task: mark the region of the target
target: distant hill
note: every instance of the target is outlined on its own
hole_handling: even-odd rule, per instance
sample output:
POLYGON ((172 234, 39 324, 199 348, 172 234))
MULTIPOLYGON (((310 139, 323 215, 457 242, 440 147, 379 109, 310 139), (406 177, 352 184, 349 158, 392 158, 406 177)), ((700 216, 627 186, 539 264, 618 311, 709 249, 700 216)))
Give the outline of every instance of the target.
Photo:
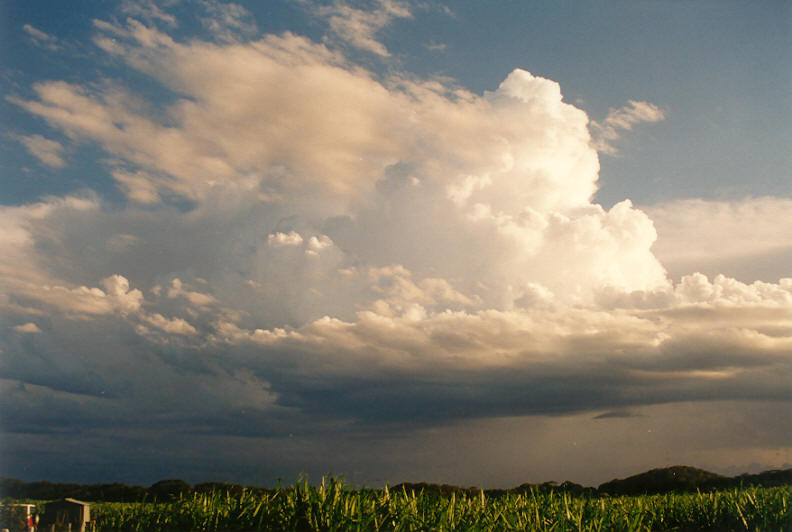
POLYGON ((623 479, 616 479, 600 485, 597 491, 602 494, 623 495, 666 493, 676 491, 688 491, 722 489, 751 485, 766 486, 792 485, 792 469, 767 471, 759 474, 745 474, 734 477, 727 477, 703 470, 687 466, 674 466, 660 469, 655 469, 623 479))
POLYGON ((617 479, 601 484, 598 489, 599 493, 615 494, 613 495, 648 493, 664 493, 674 491, 695 491, 696 489, 709 488, 727 484, 730 479, 727 477, 689 466, 674 466, 666 468, 655 469, 623 479, 617 479))
MULTIPOLYGON (((623 495, 655 494, 668 492, 722 489, 744 486, 771 486, 792 485, 792 469, 766 471, 758 474, 744 474, 734 477, 729 477, 687 466, 675 466, 666 468, 655 469, 623 479, 616 479, 605 483, 596 488, 582 486, 568 481, 563 483, 547 482, 540 484, 525 484, 509 489, 484 489, 486 496, 495 497, 513 493, 522 493, 550 491, 569 493, 573 495, 596 495, 600 494, 623 495)), ((176 479, 160 481, 147 488, 116 483, 88 485, 51 483, 46 481, 26 482, 14 479, 0 478, 0 497, 20 499, 52 500, 67 497, 88 501, 127 502, 161 500, 171 500, 179 496, 212 491, 238 492, 244 489, 262 492, 271 491, 263 488, 215 482, 198 484, 193 487, 181 480, 176 479)), ((444 496, 454 493, 479 494, 479 488, 471 487, 466 488, 443 484, 422 483, 403 483, 388 488, 399 491, 433 493, 444 496)))

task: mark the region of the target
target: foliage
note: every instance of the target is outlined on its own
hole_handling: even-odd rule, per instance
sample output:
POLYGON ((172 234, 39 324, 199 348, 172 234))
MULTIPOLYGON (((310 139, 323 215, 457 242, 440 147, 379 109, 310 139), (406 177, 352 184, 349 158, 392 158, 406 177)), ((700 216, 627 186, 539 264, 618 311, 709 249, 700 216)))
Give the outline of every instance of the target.
MULTIPOLYGON (((749 486, 779 486, 792 485, 792 469, 767 471, 756 474, 745 474, 734 477, 727 477, 686 466, 674 466, 649 471, 623 479, 618 479, 602 484, 598 488, 586 487, 568 481, 561 483, 523 484, 514 488, 485 490, 485 496, 501 496, 507 494, 526 494, 532 491, 564 492, 573 495, 625 495, 660 494, 672 491, 697 491, 720 490, 749 486)), ((192 487, 181 479, 162 480, 149 487, 129 486, 120 483, 87 485, 50 483, 46 481, 30 482, 0 477, 0 497, 19 499, 50 500, 69 497, 84 501, 124 502, 161 501, 175 500, 180 496, 217 491, 238 493, 244 490, 254 493, 267 494, 271 489, 220 482, 199 483, 192 487)), ((465 488, 444 484, 421 483, 399 484, 396 488, 414 492, 436 493, 443 495, 460 494, 475 495, 481 490, 475 487, 465 488)))
POLYGON ((165 501, 176 500, 188 494, 192 493, 192 487, 187 483, 180 479, 168 479, 166 480, 162 480, 152 485, 148 490, 148 494, 158 501, 165 501))
POLYGON ((792 529, 792 487, 752 487, 700 493, 630 496, 594 496, 586 494, 578 496, 565 492, 530 490, 525 493, 510 492, 498 497, 488 497, 482 490, 475 494, 451 491, 450 495, 406 489, 349 489, 338 479, 326 477, 318 487, 304 482, 267 492, 244 490, 195 493, 167 503, 100 503, 91 506, 97 531, 207 531, 293 530, 297 531, 372 530, 637 530, 710 529, 780 531, 792 529))
POLYGON ((130 502, 139 501, 151 497, 147 489, 139 486, 129 486, 119 483, 86 485, 74 484, 52 483, 47 481, 33 482, 25 482, 14 479, 0 479, 0 496, 17 499, 51 500, 69 497, 84 501, 126 501, 130 502))

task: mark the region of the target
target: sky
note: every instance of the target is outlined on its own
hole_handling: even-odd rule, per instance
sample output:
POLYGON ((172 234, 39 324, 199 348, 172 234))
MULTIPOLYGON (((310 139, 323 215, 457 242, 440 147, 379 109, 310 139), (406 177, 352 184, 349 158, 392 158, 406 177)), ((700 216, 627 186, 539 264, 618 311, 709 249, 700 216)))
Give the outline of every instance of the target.
POLYGON ((62 3, 0 0, 0 476, 61 482, 149 484, 164 478, 266 485, 335 473, 357 486, 416 481, 499 488, 553 480, 593 485, 658 467, 683 464, 728 474, 792 467, 792 64, 792 8, 788 2, 674 1, 441 2, 433 0, 220 2, 183 0, 62 3))

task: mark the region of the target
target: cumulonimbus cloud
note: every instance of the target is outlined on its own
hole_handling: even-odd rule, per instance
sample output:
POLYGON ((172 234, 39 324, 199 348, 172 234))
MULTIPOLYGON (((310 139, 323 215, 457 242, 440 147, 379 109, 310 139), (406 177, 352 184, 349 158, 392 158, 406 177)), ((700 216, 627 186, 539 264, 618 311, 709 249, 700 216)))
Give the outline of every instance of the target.
MULTIPOLYGON (((755 282, 689 272, 674 283, 653 251, 658 231, 650 216, 626 199, 607 210, 593 202, 600 165, 587 114, 564 101, 559 83, 517 69, 493 90, 477 96, 447 81, 370 73, 329 47, 289 33, 252 40, 178 41, 153 25, 131 20, 122 24, 96 21, 98 47, 166 87, 171 98, 158 115, 121 85, 51 81, 35 84, 33 96, 9 99, 76 143, 94 142, 109 155, 112 176, 128 200, 124 208, 111 208, 97 197, 48 198, 31 205, 3 208, 2 308, 13 318, 2 323, 11 330, 39 315, 52 322, 41 335, 17 329, 2 348, 16 366, 5 373, 68 392, 68 380, 52 379, 23 355, 26 349, 40 349, 43 358, 67 357, 72 374, 93 363, 94 378, 120 398, 126 393, 156 410, 155 402, 143 400, 151 372, 130 366, 127 357, 138 357, 186 389, 212 386, 207 374, 248 391, 233 401, 247 401, 260 423, 276 423, 267 412, 296 412, 329 418, 403 421, 471 417, 558 413, 675 401, 720 398, 789 400, 792 288, 789 279, 755 282), (78 326, 114 333, 102 341, 125 355, 105 358, 68 334, 78 326)), ((633 102, 598 126, 605 141, 638 122, 661 119, 662 111, 644 102, 633 102)), ((93 394, 97 383, 78 380, 75 390, 93 394)), ((209 417, 230 404, 221 398, 209 417)))

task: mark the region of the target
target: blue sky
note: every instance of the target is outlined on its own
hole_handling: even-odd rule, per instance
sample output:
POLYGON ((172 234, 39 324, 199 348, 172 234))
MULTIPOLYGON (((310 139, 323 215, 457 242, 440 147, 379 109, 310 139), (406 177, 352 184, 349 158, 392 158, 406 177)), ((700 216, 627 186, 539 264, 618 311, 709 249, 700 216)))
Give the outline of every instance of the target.
POLYGON ((653 467, 683 463, 731 473, 792 464, 788 424, 792 345, 792 188, 790 184, 790 6, 783 2, 466 2, 161 2, 142 0, 119 2, 0 2, 2 46, 0 165, 0 278, 0 375, 5 476, 32 479, 150 483, 164 477, 271 484, 275 479, 335 472, 359 483, 412 480, 500 486, 553 479, 597 483, 653 467))

